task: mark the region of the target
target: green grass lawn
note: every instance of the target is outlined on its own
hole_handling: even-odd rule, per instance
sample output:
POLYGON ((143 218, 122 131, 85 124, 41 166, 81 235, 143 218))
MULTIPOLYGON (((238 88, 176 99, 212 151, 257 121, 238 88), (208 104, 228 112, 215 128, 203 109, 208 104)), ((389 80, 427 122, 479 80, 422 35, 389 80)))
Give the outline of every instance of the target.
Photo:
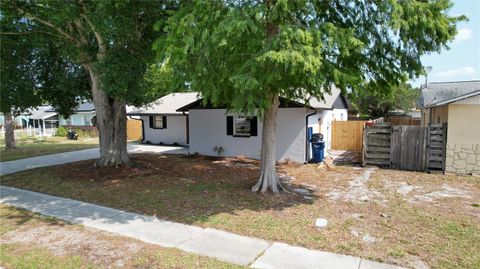
POLYGON ((52 218, 45 217, 28 211, 0 204, 0 267, 20 269, 35 268, 55 269, 74 268, 244 268, 238 266, 219 261, 215 259, 188 253, 172 248, 166 248, 132 239, 107 233, 93 229, 71 224, 52 218))
POLYGON ((190 156, 143 154, 131 156, 136 163, 135 167, 103 168, 94 168, 89 161, 31 170, 3 176, 2 184, 79 200, 193 225, 217 228, 240 234, 326 251, 347 254, 408 267, 421 263, 432 268, 480 268, 480 210, 478 206, 480 194, 480 181, 476 178, 379 169, 373 171, 368 182, 357 181, 367 172, 366 168, 339 166, 325 170, 319 169, 314 165, 289 164, 279 166, 279 172, 293 176, 289 184, 294 188, 309 188, 313 190, 309 195, 312 199, 293 193, 276 195, 251 193, 250 188, 255 182, 259 171, 258 162, 231 158, 224 159, 190 156), (314 225, 317 218, 327 218, 328 226, 320 229, 314 225), (375 237, 375 242, 366 242, 363 237, 375 237))
POLYGON ((43 155, 72 151, 96 147, 98 146, 98 138, 81 138, 78 140, 68 140, 64 137, 45 137, 43 138, 26 137, 17 139, 17 148, 12 150, 5 150, 5 143, 3 139, 0 139, 0 162, 8 161, 43 155))

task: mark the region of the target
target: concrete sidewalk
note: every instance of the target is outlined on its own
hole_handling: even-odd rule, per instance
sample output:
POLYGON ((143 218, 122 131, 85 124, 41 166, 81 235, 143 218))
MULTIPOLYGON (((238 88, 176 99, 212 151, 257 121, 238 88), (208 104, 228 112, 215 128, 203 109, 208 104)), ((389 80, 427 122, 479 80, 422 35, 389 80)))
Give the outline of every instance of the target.
MULTIPOLYGON (((56 165, 85 160, 99 158, 99 148, 93 148, 82 150, 69 152, 53 154, 28 158, 5 162, 0 162, 0 175, 4 175, 35 168, 56 165)), ((169 146, 151 145, 132 143, 128 143, 128 153, 153 153, 176 154, 188 154, 188 148, 177 146, 169 146)))
POLYGON ((330 268, 353 269, 388 269, 401 268, 396 266, 374 262, 356 257, 313 250, 277 242, 271 242, 256 238, 248 237, 210 228, 204 228, 167 221, 148 216, 131 213, 74 200, 37 193, 10 187, 0 186, 0 203, 22 208, 48 216, 55 217, 70 222, 130 237, 166 247, 174 247, 185 251, 215 258, 232 263, 257 268, 313 268, 326 269, 330 268))

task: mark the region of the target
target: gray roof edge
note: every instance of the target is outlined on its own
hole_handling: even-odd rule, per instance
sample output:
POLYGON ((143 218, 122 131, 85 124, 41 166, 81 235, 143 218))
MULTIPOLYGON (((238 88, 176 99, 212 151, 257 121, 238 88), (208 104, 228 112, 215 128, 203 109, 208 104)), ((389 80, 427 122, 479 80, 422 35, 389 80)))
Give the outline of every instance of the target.
POLYGON ((443 105, 458 101, 464 99, 468 98, 473 96, 480 95, 480 90, 477 90, 463 95, 457 96, 453 98, 445 100, 439 102, 424 106, 425 108, 429 108, 443 105))

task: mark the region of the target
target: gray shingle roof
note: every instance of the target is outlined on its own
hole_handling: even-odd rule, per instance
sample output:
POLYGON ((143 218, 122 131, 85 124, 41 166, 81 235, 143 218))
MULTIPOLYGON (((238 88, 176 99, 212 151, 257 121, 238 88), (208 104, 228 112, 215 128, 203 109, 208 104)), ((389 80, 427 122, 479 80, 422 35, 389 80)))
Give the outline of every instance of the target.
POLYGON ((176 110, 195 101, 200 98, 198 92, 189 92, 187 93, 172 93, 165 96, 159 99, 144 106, 140 107, 136 107, 130 112, 126 114, 130 115, 136 115, 159 114, 181 114, 183 113, 176 110))
POLYGON ((81 103, 77 108, 76 106, 75 112, 84 111, 94 111, 95 109, 94 104, 90 102, 84 102, 86 103, 81 103))
MULTIPOLYGON (((142 107, 132 108, 134 109, 126 114, 131 115, 136 115, 159 114, 181 114, 182 112, 176 110, 185 107, 201 99, 201 96, 196 92, 190 92, 188 93, 172 93, 161 98, 153 102, 142 107)), ((341 93, 341 90, 333 86, 330 94, 326 93, 324 95, 324 100, 320 100, 313 97, 309 98, 309 103, 310 107, 322 109, 332 109, 336 99, 338 98, 341 93)), ((307 103, 303 100, 294 100, 299 103, 303 104, 307 103)), ((186 109, 182 109, 183 112, 186 109)))
POLYGON ((426 88, 422 89, 420 98, 418 103, 420 107, 433 107, 450 103, 459 100, 473 96, 480 95, 480 80, 474 80, 472 81, 442 82, 437 82, 429 83, 426 88))
MULTIPOLYGON (((95 111, 95 108, 93 103, 91 102, 82 102, 72 111, 75 113, 80 112, 95 111)), ((49 112, 56 112, 55 108, 51 107, 50 107, 48 111, 49 112)))
MULTIPOLYGON (((341 90, 336 87, 333 86, 331 89, 331 93, 330 94, 326 93, 323 95, 324 99, 325 100, 321 100, 313 97, 309 98, 309 105, 314 108, 325 109, 332 109, 335 102, 335 101, 341 93, 341 90)), ((298 102, 302 103, 306 102, 302 100, 298 100, 298 102)))
POLYGON ((31 119, 46 119, 53 116, 56 116, 58 113, 54 111, 54 109, 50 106, 46 105, 42 105, 42 106, 37 107, 34 109, 29 110, 26 114, 30 116, 28 117, 31 119))

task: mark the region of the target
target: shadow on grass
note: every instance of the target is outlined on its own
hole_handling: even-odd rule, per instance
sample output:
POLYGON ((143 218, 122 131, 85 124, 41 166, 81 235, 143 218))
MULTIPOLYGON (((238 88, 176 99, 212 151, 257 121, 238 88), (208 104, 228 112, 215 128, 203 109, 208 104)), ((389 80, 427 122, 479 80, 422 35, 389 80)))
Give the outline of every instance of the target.
MULTIPOLYGON (((208 221, 210 217, 224 213, 235 215, 242 211, 281 211, 287 208, 313 203, 315 196, 308 194, 311 198, 307 200, 303 194, 293 193, 271 194, 251 193, 250 188, 256 182, 259 171, 259 162, 247 159, 219 158, 199 156, 145 154, 131 155, 137 165, 133 167, 107 168, 93 168, 90 161, 86 161, 46 168, 36 169, 2 177, 2 184, 44 193, 73 199, 146 215, 188 224, 195 223, 199 224, 208 221)), ((84 217, 101 218, 116 212, 97 212, 87 205, 80 205, 67 214, 72 217, 76 214, 84 217)), ((296 189, 303 187, 289 184, 289 188, 296 189)), ((280 166, 278 172, 283 173, 280 166)))

